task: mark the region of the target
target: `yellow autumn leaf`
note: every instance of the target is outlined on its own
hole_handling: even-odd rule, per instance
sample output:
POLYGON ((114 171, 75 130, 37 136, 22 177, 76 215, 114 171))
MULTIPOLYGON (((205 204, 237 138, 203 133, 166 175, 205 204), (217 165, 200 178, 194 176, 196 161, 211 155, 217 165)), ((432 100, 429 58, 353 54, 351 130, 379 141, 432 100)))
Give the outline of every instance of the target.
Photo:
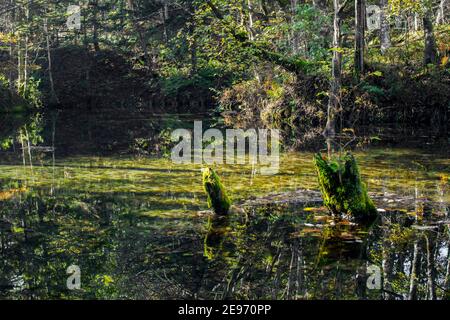
POLYGON ((17 193, 26 191, 26 187, 22 187, 17 189, 12 189, 4 191, 0 191, 0 201, 4 200, 8 200, 14 196, 17 193))

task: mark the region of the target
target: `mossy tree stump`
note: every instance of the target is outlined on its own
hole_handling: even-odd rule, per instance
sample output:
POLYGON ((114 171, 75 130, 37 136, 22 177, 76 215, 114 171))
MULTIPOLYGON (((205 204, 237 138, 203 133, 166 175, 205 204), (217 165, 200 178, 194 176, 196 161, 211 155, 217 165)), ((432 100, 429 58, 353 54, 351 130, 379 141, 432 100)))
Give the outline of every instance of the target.
POLYGON ((213 169, 207 168, 203 170, 203 185, 204 189, 207 194, 208 207, 212 209, 216 214, 221 215, 228 215, 231 205, 231 201, 227 194, 225 189, 218 176, 213 169))
POLYGON ((371 220, 378 214, 374 204, 368 195, 366 185, 362 182, 357 163, 352 154, 347 153, 341 161, 337 160, 329 161, 323 158, 321 154, 316 154, 314 158, 314 162, 318 177, 320 189, 322 194, 325 206, 334 214, 346 214, 358 220, 371 220))

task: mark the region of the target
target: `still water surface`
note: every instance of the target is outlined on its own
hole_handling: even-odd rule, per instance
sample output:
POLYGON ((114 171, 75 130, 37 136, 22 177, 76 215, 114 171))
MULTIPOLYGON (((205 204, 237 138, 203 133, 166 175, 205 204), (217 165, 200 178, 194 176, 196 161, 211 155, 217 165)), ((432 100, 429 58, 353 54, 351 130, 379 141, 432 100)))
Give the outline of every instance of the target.
POLYGON ((0 162, 0 299, 90 298, 113 299, 382 299, 440 299, 449 297, 449 262, 450 160, 447 152, 433 150, 377 147, 355 153, 368 188, 380 211, 380 217, 372 226, 363 228, 346 221, 334 221, 328 217, 315 191, 318 187, 312 164, 312 153, 284 153, 281 158, 280 171, 276 176, 255 175, 251 167, 225 165, 216 167, 237 208, 227 219, 214 218, 207 210, 206 198, 202 189, 200 165, 175 165, 168 158, 134 157, 99 157, 85 156, 57 158, 54 164, 49 156, 36 160, 32 167, 4 158, 0 162), (81 290, 68 290, 66 268, 77 264, 81 270, 81 290), (380 271, 381 287, 367 286, 368 268, 380 271))

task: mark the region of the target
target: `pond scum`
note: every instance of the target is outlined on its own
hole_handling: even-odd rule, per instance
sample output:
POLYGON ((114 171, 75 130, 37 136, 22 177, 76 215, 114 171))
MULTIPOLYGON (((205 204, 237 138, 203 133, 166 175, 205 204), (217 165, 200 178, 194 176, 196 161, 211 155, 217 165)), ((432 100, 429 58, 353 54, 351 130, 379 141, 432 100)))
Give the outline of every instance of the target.
POLYGON ((207 212, 207 196, 203 190, 201 168, 197 166, 174 166, 166 159, 76 158, 57 162, 54 168, 44 162, 33 167, 4 164, 0 173, 3 197, 0 201, 0 232, 1 248, 0 297, 17 298, 125 298, 148 299, 192 298, 297 299, 423 299, 448 297, 448 283, 449 209, 448 158, 437 156, 430 157, 412 150, 385 151, 373 149, 366 153, 357 153, 364 180, 368 182, 369 194, 379 210, 379 217, 373 225, 366 226, 344 219, 330 217, 321 203, 311 199, 321 196, 311 153, 293 153, 283 155, 279 174, 274 176, 252 176, 250 167, 224 166, 213 169, 220 172, 223 185, 235 205, 244 209, 248 219, 239 211, 231 209, 226 217, 207 212), (83 273, 83 291, 70 291, 65 288, 66 268, 73 263, 79 265, 83 273), (379 267, 383 278, 381 290, 368 290, 365 283, 369 266, 379 267), (303 187, 311 201, 297 202, 303 187))

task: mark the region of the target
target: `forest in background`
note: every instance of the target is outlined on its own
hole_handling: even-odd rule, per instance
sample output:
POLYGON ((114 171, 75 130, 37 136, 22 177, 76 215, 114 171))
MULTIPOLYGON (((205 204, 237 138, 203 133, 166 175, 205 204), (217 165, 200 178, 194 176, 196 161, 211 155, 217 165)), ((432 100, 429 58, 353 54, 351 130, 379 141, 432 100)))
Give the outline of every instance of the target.
MULTIPOLYGON (((390 126, 397 130, 423 130, 430 135, 446 137, 448 132, 450 27, 448 23, 448 0, 384 0, 376 1, 276 0, 173 0, 161 1, 115 0, 107 1, 97 0, 81 1, 81 28, 67 28, 68 10, 73 1, 2 0, 0 8, 0 109, 2 113, 21 112, 39 112, 43 110, 74 111, 75 115, 130 116, 137 113, 158 114, 211 114, 219 125, 243 128, 281 128, 285 148, 289 149, 316 148, 323 143, 322 133, 351 139, 354 134, 366 137, 361 142, 375 141, 379 138, 373 128, 390 126), (380 28, 368 31, 365 8, 377 4, 381 9, 380 28)), ((2 145, 6 150, 25 139, 32 144, 39 144, 42 126, 39 113, 23 128, 23 122, 4 117, 2 145)), ((133 144, 149 153, 167 143, 167 132, 154 128, 152 133, 134 138, 133 144)))

